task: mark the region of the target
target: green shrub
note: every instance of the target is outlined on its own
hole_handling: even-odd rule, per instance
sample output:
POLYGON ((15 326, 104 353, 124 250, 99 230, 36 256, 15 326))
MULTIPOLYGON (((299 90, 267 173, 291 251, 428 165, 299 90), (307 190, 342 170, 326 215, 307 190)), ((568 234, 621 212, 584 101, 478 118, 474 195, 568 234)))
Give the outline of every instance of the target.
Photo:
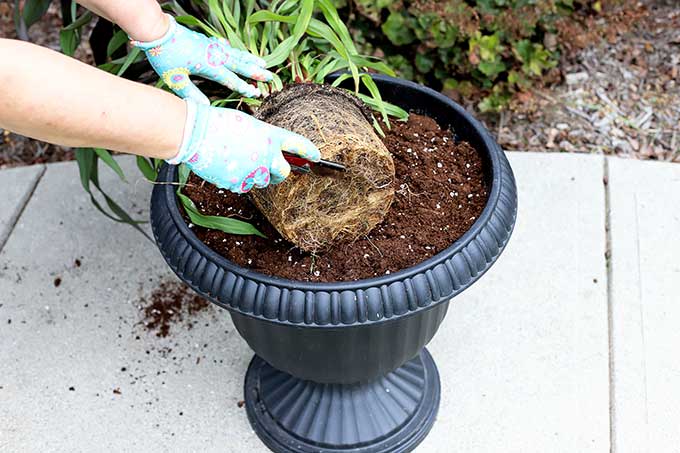
MULTIPOLYGON (((515 92, 525 90, 545 76, 547 72, 556 66, 560 57, 555 21, 587 6, 589 0, 392 0, 334 0, 357 35, 364 51, 385 57, 386 61, 404 77, 422 82, 439 89, 460 94, 465 97, 476 94, 481 95, 480 108, 484 111, 499 110, 515 92)), ((592 8, 599 9, 599 2, 594 2, 592 8)))

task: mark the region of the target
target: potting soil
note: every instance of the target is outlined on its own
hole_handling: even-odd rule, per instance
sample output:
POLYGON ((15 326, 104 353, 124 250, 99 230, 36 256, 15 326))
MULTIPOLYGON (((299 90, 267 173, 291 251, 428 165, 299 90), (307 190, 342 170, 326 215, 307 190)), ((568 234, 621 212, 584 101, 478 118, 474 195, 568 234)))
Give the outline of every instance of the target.
POLYGON ((316 255, 302 251, 283 239, 246 196, 240 196, 217 188, 193 175, 184 191, 196 204, 203 214, 229 216, 250 222, 266 235, 267 239, 254 236, 238 236, 190 225, 198 237, 212 249, 240 265, 261 273, 297 280, 318 282, 347 281, 374 277, 395 272, 426 260, 451 245, 470 228, 480 215, 487 201, 489 188, 482 159, 473 147, 464 142, 456 143, 452 132, 440 129, 435 120, 411 113, 408 123, 395 122, 383 141, 392 154, 396 168, 395 197, 386 218, 374 230, 353 242, 338 245, 327 251, 316 255))

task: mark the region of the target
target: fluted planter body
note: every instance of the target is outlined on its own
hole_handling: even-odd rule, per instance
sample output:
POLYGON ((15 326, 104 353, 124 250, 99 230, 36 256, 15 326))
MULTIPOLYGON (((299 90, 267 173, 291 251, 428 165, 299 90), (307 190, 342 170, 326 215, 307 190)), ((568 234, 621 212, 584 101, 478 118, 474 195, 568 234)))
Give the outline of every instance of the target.
MULTIPOLYGON (((483 157, 490 185, 489 199, 481 216, 462 238, 435 256, 413 267, 382 277, 353 282, 319 283, 298 282, 259 274, 227 260, 203 244, 185 224, 175 194, 175 185, 157 184, 152 195, 151 218, 155 238, 165 259, 178 276, 200 294, 229 311, 239 332, 263 362, 251 365, 251 371, 259 373, 255 393, 245 397, 255 399, 249 414, 258 434, 274 451, 407 451, 423 438, 431 424, 408 428, 419 431, 393 442, 389 440, 413 424, 412 416, 426 400, 435 403, 425 388, 436 369, 421 352, 437 331, 446 313, 450 300, 478 280, 497 259, 510 237, 514 225, 517 207, 516 187, 512 171, 504 154, 485 129, 460 106, 438 93, 414 83, 382 76, 374 76, 383 98, 406 109, 432 117, 443 127, 452 127, 458 139, 469 142, 483 157), (333 436, 328 427, 334 415, 326 415, 324 433, 310 420, 309 426, 285 421, 287 416, 304 416, 305 410, 318 411, 326 402, 331 409, 334 399, 325 399, 323 388, 330 394, 337 389, 355 388, 354 394, 374 392, 370 388, 387 375, 397 391, 401 388, 414 401, 412 409, 403 397, 397 405, 405 409, 405 418, 365 428, 366 432, 333 436), (269 403, 263 393, 269 382, 285 381, 285 375, 296 381, 300 398, 311 398, 313 408, 307 409, 299 405, 269 403), (402 365, 413 370, 430 368, 430 375, 423 374, 423 390, 407 390, 398 378, 402 365), (253 421, 257 410, 270 421, 264 424, 253 421), (281 437, 290 436, 294 444, 308 447, 293 448, 281 437), (264 368, 266 363, 282 374, 275 376, 264 368)), ((166 166, 160 171, 159 182, 176 182, 176 168, 166 166)), ((405 381, 418 381, 420 371, 413 371, 405 381)), ((430 411, 425 416, 433 420, 435 415, 430 411)))

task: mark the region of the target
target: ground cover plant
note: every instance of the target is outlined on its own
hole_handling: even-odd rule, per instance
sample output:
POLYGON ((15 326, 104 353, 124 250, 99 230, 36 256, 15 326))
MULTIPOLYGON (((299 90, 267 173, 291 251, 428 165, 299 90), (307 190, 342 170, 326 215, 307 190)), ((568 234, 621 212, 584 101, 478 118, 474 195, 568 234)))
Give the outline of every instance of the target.
POLYGON ((572 20, 577 13, 601 11, 603 1, 596 0, 333 0, 341 13, 350 19, 350 27, 356 32, 359 45, 365 52, 382 56, 403 77, 419 81, 457 97, 467 98, 473 96, 480 98, 479 108, 483 111, 497 111, 505 106, 514 93, 528 90, 530 86, 560 79, 558 73, 552 70, 556 67, 565 44, 574 39, 566 34, 574 29, 562 27, 564 20, 572 20))

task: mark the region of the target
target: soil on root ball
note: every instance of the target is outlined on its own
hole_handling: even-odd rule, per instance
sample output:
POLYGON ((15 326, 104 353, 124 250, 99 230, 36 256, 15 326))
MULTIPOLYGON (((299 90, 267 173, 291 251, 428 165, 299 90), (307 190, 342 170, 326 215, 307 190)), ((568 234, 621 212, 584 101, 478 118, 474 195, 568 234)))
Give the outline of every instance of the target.
POLYGON ((302 281, 324 282, 357 280, 388 274, 418 264, 447 248, 469 230, 486 205, 489 189, 485 176, 483 161, 475 149, 466 142, 456 142, 451 131, 441 129, 433 119, 411 113, 408 123, 394 122, 392 130, 387 132, 384 142, 393 155, 396 171, 396 191, 394 201, 384 221, 367 236, 351 243, 338 244, 322 254, 314 255, 301 251, 285 241, 257 210, 246 196, 240 196, 221 190, 193 175, 184 191, 204 214, 229 216, 250 222, 266 235, 267 239, 254 236, 237 236, 189 224, 200 240, 231 261, 260 273, 302 281))

